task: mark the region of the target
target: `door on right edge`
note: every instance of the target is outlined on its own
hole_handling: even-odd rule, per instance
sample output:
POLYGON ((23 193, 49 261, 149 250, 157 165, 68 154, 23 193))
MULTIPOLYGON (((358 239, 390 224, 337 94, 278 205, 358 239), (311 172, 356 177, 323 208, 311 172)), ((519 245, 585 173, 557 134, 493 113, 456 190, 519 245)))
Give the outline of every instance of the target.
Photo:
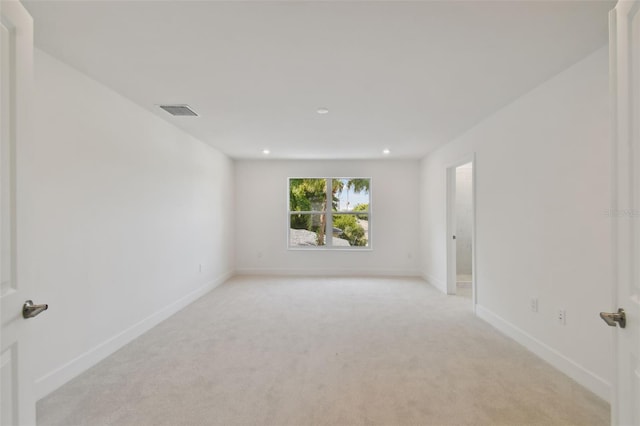
POLYGON ((612 103, 613 117, 612 123, 614 148, 614 222, 614 309, 623 308, 626 313, 626 328, 616 324, 614 343, 616 369, 613 386, 612 421, 614 425, 640 425, 640 211, 640 0, 620 0, 610 15, 610 40, 612 103))

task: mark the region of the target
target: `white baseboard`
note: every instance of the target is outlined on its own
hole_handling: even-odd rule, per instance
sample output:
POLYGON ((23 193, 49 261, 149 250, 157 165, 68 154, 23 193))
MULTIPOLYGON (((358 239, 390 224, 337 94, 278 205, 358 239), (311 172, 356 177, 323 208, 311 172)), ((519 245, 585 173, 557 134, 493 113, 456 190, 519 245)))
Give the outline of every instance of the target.
POLYGON ((440 291, 445 294, 447 294, 447 287, 446 282, 437 278, 430 274, 426 272, 422 274, 423 279, 432 286, 440 291))
POLYGON ((399 277, 421 277, 420 271, 414 270, 358 269, 320 269, 304 268, 300 269, 278 268, 245 268, 236 270, 236 275, 245 275, 252 276, 256 275, 277 276, 366 276, 399 277))
POLYGON ((611 384, 572 360, 527 333, 481 305, 476 305, 476 315, 544 360, 598 396, 606 401, 611 401, 611 384))
POLYGON ((73 359, 49 373, 35 380, 36 399, 41 399, 104 359, 130 342, 204 295, 233 276, 235 272, 228 272, 214 280, 204 285, 158 311, 98 345, 73 359))

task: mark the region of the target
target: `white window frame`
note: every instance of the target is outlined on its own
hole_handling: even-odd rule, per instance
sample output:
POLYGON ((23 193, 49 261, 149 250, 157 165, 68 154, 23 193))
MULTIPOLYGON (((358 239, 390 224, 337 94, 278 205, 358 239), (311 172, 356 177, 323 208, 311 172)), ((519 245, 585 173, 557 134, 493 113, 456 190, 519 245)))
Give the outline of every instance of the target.
POLYGON ((294 177, 287 177, 286 182, 286 244, 287 250, 302 251, 355 251, 359 252, 366 251, 372 251, 372 237, 371 233, 372 225, 372 195, 373 179, 369 177, 352 176, 346 177, 304 176, 296 176, 294 177), (334 214, 340 215, 345 214, 363 214, 363 212, 334 212, 331 207, 332 205, 332 193, 329 189, 335 179, 339 180, 344 179, 365 179, 369 180, 369 208, 367 212, 368 218, 367 240, 368 244, 366 247, 358 246, 333 246, 333 218, 334 214), (290 211, 290 181, 293 179, 326 179, 326 200, 327 212, 315 211, 290 211), (326 216, 325 233, 325 245, 321 246, 313 246, 303 247, 290 245, 290 220, 292 214, 322 214, 323 212, 326 216))

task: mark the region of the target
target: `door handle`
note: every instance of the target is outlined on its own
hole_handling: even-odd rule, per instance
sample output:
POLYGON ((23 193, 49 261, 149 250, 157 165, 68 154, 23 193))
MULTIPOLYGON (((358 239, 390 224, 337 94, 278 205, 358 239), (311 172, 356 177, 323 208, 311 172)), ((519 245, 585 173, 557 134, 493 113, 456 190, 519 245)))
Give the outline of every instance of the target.
POLYGON ((626 328, 626 314, 623 308, 619 308, 617 313, 600 312, 600 316, 609 326, 614 327, 618 324, 620 328, 626 328))
POLYGON ((26 300, 23 306, 22 314, 25 319, 32 318, 38 315, 44 311, 48 309, 48 304, 43 304, 35 305, 32 300, 26 300))

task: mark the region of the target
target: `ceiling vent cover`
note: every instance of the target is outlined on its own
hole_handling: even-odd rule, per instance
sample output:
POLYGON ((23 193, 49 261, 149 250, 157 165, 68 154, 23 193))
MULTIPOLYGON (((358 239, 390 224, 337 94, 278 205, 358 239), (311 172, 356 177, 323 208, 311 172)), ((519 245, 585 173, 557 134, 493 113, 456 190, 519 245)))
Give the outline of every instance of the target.
POLYGON ((159 105, 162 109, 174 116, 198 116, 198 114, 191 109, 188 105, 159 105))

